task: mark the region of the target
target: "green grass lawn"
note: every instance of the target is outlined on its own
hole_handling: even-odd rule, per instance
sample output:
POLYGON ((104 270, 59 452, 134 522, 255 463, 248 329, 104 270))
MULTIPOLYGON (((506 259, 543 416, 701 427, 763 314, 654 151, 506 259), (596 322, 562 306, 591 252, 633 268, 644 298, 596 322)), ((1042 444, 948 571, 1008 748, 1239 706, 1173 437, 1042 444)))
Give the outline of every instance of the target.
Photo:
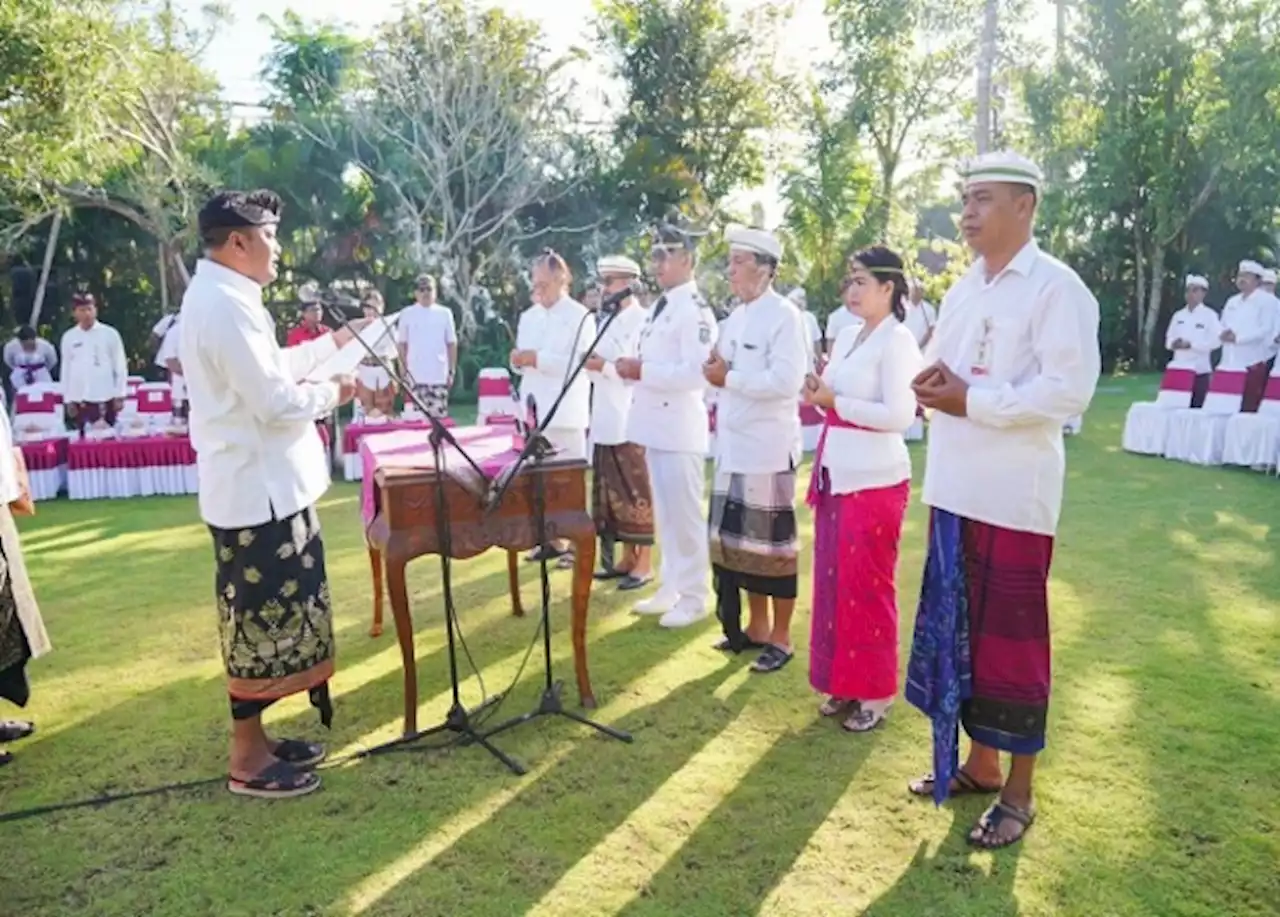
MULTIPOLYGON (((883 730, 856 738, 817 716, 806 676, 807 602, 797 615, 798 660, 778 676, 758 677, 711 649, 715 623, 672 633, 628 614, 628 602, 603 587, 593 596, 590 650, 600 718, 635 732, 634 745, 615 744, 567 721, 546 720, 501 737, 502 747, 531 765, 531 775, 516 779, 478 748, 383 757, 328 769, 320 794, 274 805, 235 798, 216 786, 0 825, 5 864, 0 916, 301 917, 305 915, 735 917, 742 915, 1259 915, 1280 911, 1280 481, 1250 472, 1199 468, 1127 455, 1118 449, 1125 406, 1153 380, 1107 380, 1081 436, 1068 442, 1070 482, 1052 582, 1055 692, 1039 787, 1040 820, 1021 847, 994 855, 969 851, 963 837, 984 803, 966 799, 941 808, 906 797, 905 783, 930 767, 927 722, 901 701, 883 730)), ((28 558, 55 651, 32 666, 36 736, 14 747, 19 758, 0 772, 0 811, 218 775, 225 763, 228 718, 215 638, 210 542, 188 497, 123 502, 51 503, 23 525, 28 558)), ((322 503, 339 642, 333 753, 393 737, 400 727, 400 665, 393 635, 368 637, 371 594, 354 486, 340 484, 322 503)), ((491 691, 512 679, 536 624, 508 616, 503 557, 495 552, 454 568, 464 630, 491 691)), ((411 568, 424 724, 439 720, 448 702, 438 565, 424 558, 411 568)), ((904 538, 900 586, 904 659, 923 557, 925 512, 913 504, 904 538)), ((293 699, 270 711, 274 731, 306 737, 323 732, 305 700, 293 699)), ((566 573, 554 582, 558 674, 572 681, 566 573)), ((534 704, 540 676, 536 655, 502 714, 534 704)), ((526 605, 537 595, 533 569, 524 577, 526 605)))

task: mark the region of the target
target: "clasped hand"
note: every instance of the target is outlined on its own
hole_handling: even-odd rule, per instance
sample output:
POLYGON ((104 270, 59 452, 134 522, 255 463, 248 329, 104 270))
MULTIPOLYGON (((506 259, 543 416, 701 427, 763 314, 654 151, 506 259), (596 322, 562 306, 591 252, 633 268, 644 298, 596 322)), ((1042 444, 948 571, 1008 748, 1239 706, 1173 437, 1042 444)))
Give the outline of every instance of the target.
POLYGON ((716 387, 723 387, 727 376, 728 368, 727 364, 721 355, 716 350, 712 350, 711 354, 703 366, 703 374, 708 383, 716 387))
POLYGON ((920 405, 924 407, 957 417, 967 416, 967 401, 968 383, 951 370, 945 363, 939 361, 928 367, 916 376, 912 382, 912 389, 920 405))
POLYGON ((834 409, 835 393, 821 378, 815 374, 810 373, 806 377, 804 388, 802 392, 802 398, 805 404, 830 410, 834 409))

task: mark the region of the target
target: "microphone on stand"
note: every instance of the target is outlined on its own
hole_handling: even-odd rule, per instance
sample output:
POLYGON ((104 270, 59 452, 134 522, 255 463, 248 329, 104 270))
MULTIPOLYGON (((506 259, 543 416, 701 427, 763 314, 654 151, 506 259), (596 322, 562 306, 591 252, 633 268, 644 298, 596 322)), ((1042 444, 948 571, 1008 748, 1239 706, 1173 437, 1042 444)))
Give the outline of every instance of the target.
POLYGON ((602 313, 613 313, 621 303, 628 298, 641 294, 646 288, 645 284, 639 279, 633 279, 626 287, 609 295, 602 300, 599 308, 602 313))

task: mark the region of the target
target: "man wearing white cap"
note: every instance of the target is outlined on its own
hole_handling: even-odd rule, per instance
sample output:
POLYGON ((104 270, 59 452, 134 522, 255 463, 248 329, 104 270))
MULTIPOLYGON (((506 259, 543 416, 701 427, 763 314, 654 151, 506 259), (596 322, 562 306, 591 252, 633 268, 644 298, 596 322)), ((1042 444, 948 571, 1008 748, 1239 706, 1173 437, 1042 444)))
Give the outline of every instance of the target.
POLYGON ((1093 396, 1100 371, 1098 303, 1073 270, 1039 250, 1033 239, 1033 223, 1042 177, 1038 166, 1015 153, 981 155, 965 169, 961 229, 978 260, 946 294, 926 357, 929 364, 912 385, 922 406, 933 412, 923 490, 924 502, 931 507, 929 548, 907 678, 906 699, 931 716, 934 739, 934 773, 911 784, 911 791, 939 802, 955 792, 1000 794, 969 834, 970 843, 991 850, 1018 842, 1035 818, 1032 782, 1036 757, 1044 746, 1050 687, 1050 648, 1047 585, 1065 477, 1063 424, 1085 411, 1093 396), (972 742, 966 762, 957 770, 956 714, 972 742), (1002 751, 1013 756, 1007 781, 999 759, 1002 751))
POLYGON ((1240 262, 1236 282, 1239 293, 1231 297, 1224 306, 1221 318, 1223 349, 1221 367, 1246 371, 1241 408, 1242 413, 1256 412, 1264 394, 1269 370, 1268 363, 1276 333, 1276 308, 1274 298, 1261 289, 1264 268, 1258 262, 1246 259, 1240 262))
POLYGON ((1276 269, 1266 268, 1263 273, 1261 286, 1263 290, 1271 296, 1273 301, 1273 329, 1275 334, 1270 343, 1268 350, 1270 356, 1269 367, 1274 367, 1275 360, 1278 352, 1280 352, 1280 298, 1276 297, 1277 279, 1276 269))
MULTIPOLYGON (((593 384, 590 428, 593 445, 593 516, 601 543, 601 571, 596 574, 597 579, 620 579, 618 588, 627 591, 642 587, 652 579, 650 554, 654 536, 653 505, 644 447, 627 440, 627 422, 632 400, 632 389, 617 373, 616 360, 636 357, 640 331, 647 317, 634 295, 629 295, 601 316, 600 321, 609 321, 604 333, 585 365, 593 384), (623 559, 615 564, 614 545, 620 541, 624 547, 623 559)), ((600 258, 596 270, 600 280, 601 301, 627 290, 641 275, 639 264, 624 255, 600 258)))
POLYGON ((799 311, 804 324, 805 338, 810 352, 811 360, 815 367, 822 354, 822 348, 823 334, 816 318, 808 308, 806 291, 801 287, 796 287, 787 294, 787 298, 793 303, 799 311))
POLYGON ((924 299, 924 287, 917 278, 909 278, 907 282, 908 290, 908 301, 904 304, 905 316, 903 323, 912 333, 922 351, 927 345, 937 322, 937 312, 933 305, 924 299))
POLYGON ((619 376, 634 382, 627 432, 628 440, 644 447, 654 501, 656 532, 662 551, 658 593, 634 607, 638 614, 661 614, 660 626, 674 628, 691 625, 707 615, 709 561, 703 504, 708 433, 707 413, 703 398, 706 385, 702 370, 716 338, 716 319, 694 283, 696 236, 680 227, 665 223, 655 231, 650 253, 653 274, 664 292, 649 310, 639 338, 636 358, 623 357, 614 362, 619 376))
POLYGON ((725 635, 716 648, 738 653, 745 649, 760 649, 753 671, 774 673, 793 658, 789 629, 797 593, 798 540, 795 513, 795 470, 800 462, 801 446, 797 401, 806 373, 812 369, 803 321, 794 304, 778 295, 771 286, 782 254, 781 244, 773 234, 754 228, 730 227, 726 234, 729 245, 729 284, 741 303, 723 324, 718 342, 705 368, 706 381, 718 390, 716 465, 709 515, 710 551, 717 596, 717 612, 725 635), (741 627, 741 590, 748 592, 750 619, 745 635, 741 627), (773 606, 772 624, 769 615, 770 598, 773 606))
POLYGON ((1205 277, 1193 274, 1186 277, 1186 305, 1172 315, 1166 334, 1166 348, 1174 353, 1168 367, 1193 370, 1196 374, 1190 405, 1193 409, 1201 407, 1208 389, 1212 369, 1211 356, 1221 345, 1221 327, 1217 314, 1204 302, 1210 284, 1205 277))

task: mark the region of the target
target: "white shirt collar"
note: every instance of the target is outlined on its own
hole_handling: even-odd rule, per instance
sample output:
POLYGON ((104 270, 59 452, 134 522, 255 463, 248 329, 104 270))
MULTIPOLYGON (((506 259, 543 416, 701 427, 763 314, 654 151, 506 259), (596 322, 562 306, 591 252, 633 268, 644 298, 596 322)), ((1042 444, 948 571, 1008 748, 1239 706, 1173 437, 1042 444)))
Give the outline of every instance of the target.
POLYGON ((240 273, 209 259, 199 259, 196 268, 197 276, 206 277, 215 282, 226 284, 257 301, 262 301, 262 287, 250 278, 240 273))
MULTIPOLYGON (((1033 238, 1022 247, 1005 268, 989 281, 990 285, 996 283, 1001 277, 1010 272, 1016 273, 1024 277, 1029 276, 1040 254, 1038 246, 1033 238)), ((975 263, 973 269, 979 282, 987 285, 986 274, 986 258, 979 258, 975 263)))

